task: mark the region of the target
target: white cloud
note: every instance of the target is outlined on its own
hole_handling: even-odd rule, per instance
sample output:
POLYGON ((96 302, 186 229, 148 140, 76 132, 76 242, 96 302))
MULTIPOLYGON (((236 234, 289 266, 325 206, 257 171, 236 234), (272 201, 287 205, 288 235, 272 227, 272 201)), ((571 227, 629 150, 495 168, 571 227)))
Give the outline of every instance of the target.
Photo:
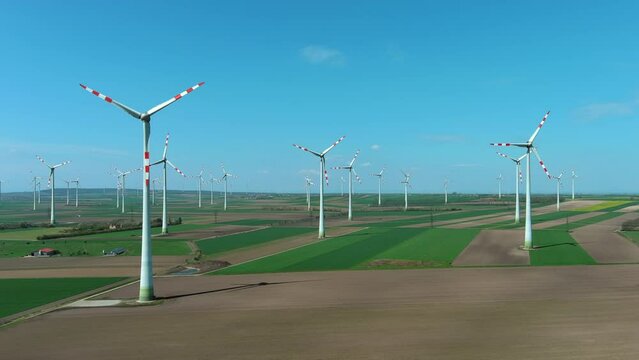
POLYGON ((314 45, 310 45, 305 47, 300 50, 300 55, 307 61, 312 64, 344 65, 345 61, 345 58, 341 51, 334 49, 322 46, 314 45))
POLYGON ((575 114, 578 119, 586 121, 594 121, 602 118, 624 116, 629 115, 634 113, 636 108, 639 103, 638 101, 631 101, 629 102, 619 102, 597 103, 590 104, 579 108, 575 110, 575 114))
POLYGON ((380 149, 380 145, 378 144, 374 144, 371 146, 371 150, 376 151, 380 149))

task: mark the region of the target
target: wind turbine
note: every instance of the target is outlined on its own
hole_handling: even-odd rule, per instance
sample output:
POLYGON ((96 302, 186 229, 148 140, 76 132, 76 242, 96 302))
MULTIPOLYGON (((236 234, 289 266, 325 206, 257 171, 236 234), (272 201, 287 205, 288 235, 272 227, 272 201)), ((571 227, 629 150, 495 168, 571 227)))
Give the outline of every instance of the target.
POLYGON ((210 185, 210 205, 213 205, 213 185, 214 183, 218 183, 219 185, 219 180, 215 178, 211 175, 211 178, 209 179, 210 185))
POLYGON ((50 225, 55 225, 55 169, 70 163, 70 161, 65 161, 56 165, 51 166, 47 164, 43 158, 36 154, 37 159, 50 169, 49 180, 51 187, 51 200, 50 221, 50 225))
POLYGON ((449 180, 446 178, 444 181, 444 187, 445 203, 447 206, 448 202, 448 188, 449 180))
POLYGON ((531 152, 533 152, 539 161, 539 163, 550 180, 551 176, 533 144, 540 130, 549 116, 550 112, 548 111, 544 116, 536 129, 526 143, 491 143, 492 146, 507 146, 505 147, 513 146, 526 148, 526 160, 527 158, 526 168, 527 172, 526 177, 526 210, 525 233, 523 250, 533 250, 532 235, 531 196, 530 160, 531 152))
POLYGON ((410 174, 405 173, 403 170, 399 170, 403 173, 404 179, 401 183, 405 184, 404 185, 405 195, 405 202, 404 211, 407 211, 408 207, 408 196, 407 198, 408 192, 408 188, 410 185, 410 174))
POLYGON ((560 211, 560 193, 561 177, 563 176, 563 172, 561 172, 559 176, 552 176, 553 179, 557 180, 556 189, 556 196, 557 200, 556 209, 558 211, 560 211))
MULTIPOLYGON (((37 210, 36 209, 36 198, 37 188, 39 187, 40 183, 39 178, 40 180, 40 177, 34 176, 32 181, 33 183, 33 211, 37 210)), ((38 194, 39 196, 39 193, 38 194)))
POLYGON ((64 180, 67 186, 66 189, 66 206, 70 205, 69 204, 69 189, 71 181, 72 180, 64 180))
POLYGON ((155 106, 143 113, 141 113, 107 96, 80 84, 82 88, 123 110, 133 117, 142 121, 143 129, 143 164, 144 170, 143 193, 142 237, 141 266, 139 301, 150 301, 154 299, 153 282, 151 240, 151 230, 149 202, 150 164, 148 142, 149 144, 151 116, 204 84, 203 81, 164 102, 155 106))
POLYGON ((121 171, 116 168, 114 170, 118 173, 118 177, 121 178, 121 188, 120 192, 121 196, 121 213, 125 214, 125 205, 126 185, 126 176, 132 173, 132 172, 140 170, 140 168, 138 168, 131 170, 125 171, 121 171))
POLYGON ((520 193, 519 188, 519 184, 522 180, 521 167, 521 161, 526 157, 526 153, 518 158, 513 158, 503 153, 497 152, 499 156, 512 160, 515 164, 516 172, 516 181, 515 194, 516 198, 515 203, 515 223, 520 223, 520 198, 519 200, 520 193))
POLYGON ((359 154, 360 150, 358 149, 355 154, 353 158, 348 165, 344 166, 335 167, 332 169, 341 170, 348 170, 348 220, 351 221, 352 219, 352 203, 353 187, 353 183, 352 179, 354 174, 358 182, 362 183, 361 182, 360 178, 355 171, 353 166, 355 161, 359 154))
POLYGON ((201 170, 200 174, 192 177, 198 179, 198 207, 201 208, 202 206, 201 187, 203 180, 202 173, 203 175, 204 170, 201 170))
POLYGON ((228 178, 233 176, 232 174, 228 173, 225 169, 223 163, 221 166, 223 174, 221 181, 224 181, 224 209, 226 212, 227 208, 227 192, 228 178))
POLYGON ((344 183, 347 181, 343 178, 345 177, 340 177, 340 181, 341 197, 345 196, 344 195, 344 183))
POLYGON ((501 172, 498 177, 496 179, 498 183, 498 197, 500 200, 502 196, 501 191, 501 187, 503 179, 501 172))
POLYGON ((381 206, 381 186, 383 174, 385 168, 381 168, 383 169, 378 173, 374 174, 371 175, 377 177, 378 177, 378 206, 381 206))
POLYGON ((314 184, 310 178, 309 177, 305 177, 306 183, 305 187, 306 189, 307 207, 307 211, 311 211, 310 192, 310 187, 314 184))
POLYGON ((572 200, 576 199, 575 198, 575 186, 574 188, 575 183, 575 179, 578 178, 578 177, 573 169, 571 174, 572 186, 572 200))
POLYGON ((320 158, 320 183, 319 194, 320 198, 319 211, 319 221, 318 238, 322 239, 325 237, 324 220, 324 201, 323 196, 324 188, 324 184, 322 180, 322 175, 325 179, 327 187, 328 185, 328 174, 325 168, 325 155, 346 137, 342 136, 335 142, 322 152, 320 153, 314 151, 299 145, 293 144, 293 146, 299 149, 310 153, 320 158))
POLYGON ((162 202, 163 206, 162 215, 162 234, 168 234, 168 224, 167 201, 167 164, 170 166, 179 174, 184 178, 187 176, 171 162, 167 157, 169 141, 170 134, 167 133, 165 140, 165 145, 163 153, 162 159, 151 164, 151 167, 162 163, 163 169, 163 181, 162 179, 163 187, 163 198, 162 202))
POLYGON ((75 207, 77 208, 79 205, 79 178, 75 179, 77 180, 71 180, 70 183, 74 183, 76 184, 75 199, 75 207))
POLYGON ((151 190, 152 196, 151 195, 152 201, 152 205, 155 206, 155 198, 156 188, 156 184, 159 180, 158 178, 154 178, 153 180, 152 178, 152 186, 151 190))

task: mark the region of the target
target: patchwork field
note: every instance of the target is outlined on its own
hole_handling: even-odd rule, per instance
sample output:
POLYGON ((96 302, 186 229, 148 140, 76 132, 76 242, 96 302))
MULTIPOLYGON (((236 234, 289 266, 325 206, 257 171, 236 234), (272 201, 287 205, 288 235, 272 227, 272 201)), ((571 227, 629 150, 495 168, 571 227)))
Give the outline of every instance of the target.
MULTIPOLYGON (((595 301, 604 317, 621 318, 613 299, 619 288, 603 279, 617 273, 616 281, 624 285, 636 265, 605 266, 609 264, 639 264, 639 231, 618 232, 622 225, 639 219, 634 199, 594 199, 564 202, 561 211, 556 211, 553 196, 536 198, 533 208, 533 251, 523 251, 523 220, 515 225, 512 198, 504 197, 500 202, 491 197, 453 196, 445 207, 437 195, 416 196, 410 211, 402 211, 403 195, 389 195, 384 207, 376 207, 376 196, 356 195, 353 222, 346 219, 346 197, 328 196, 326 239, 317 239, 317 208, 307 213, 303 196, 270 196, 264 199, 230 196, 230 211, 222 211, 219 202, 197 209, 193 192, 172 194, 171 217, 180 221, 164 237, 153 227, 153 248, 157 306, 139 308, 130 304, 120 308, 106 308, 91 299, 82 302, 99 308, 67 309, 50 313, 0 329, 0 344, 5 350, 24 346, 23 334, 58 333, 61 327, 73 329, 75 336, 51 336, 52 341, 78 349, 73 354, 98 359, 110 352, 102 345, 83 347, 76 342, 89 341, 85 336, 101 339, 100 344, 112 343, 125 358, 130 352, 129 338, 143 341, 144 336, 120 337, 115 329, 137 327, 144 333, 170 325, 186 329, 172 337, 179 340, 180 356, 202 356, 202 344, 196 333, 216 333, 217 356, 234 358, 281 358, 284 353, 297 358, 343 358, 347 353, 349 358, 414 358, 427 352, 437 358, 457 358, 476 353, 457 345, 469 323, 484 327, 493 334, 474 344, 491 353, 504 355, 531 354, 532 348, 510 346, 509 339, 519 338, 522 318, 535 325, 534 338, 545 343, 563 340, 561 358, 604 351, 599 347, 577 343, 578 335, 615 342, 618 332, 598 331, 583 318, 584 311, 592 318, 595 301), (548 313, 547 297, 532 304, 530 294, 541 291, 551 294, 553 314, 565 316, 561 323, 526 315, 532 309, 548 313), (348 347, 335 339, 336 333, 355 339, 348 347), (311 340, 320 344, 309 357, 306 349, 311 340), (489 312, 491 306, 500 306, 487 320, 479 314, 489 312), (173 275, 186 269, 188 274, 205 274, 214 276, 173 275), (241 334, 252 334, 251 347, 241 346, 249 340, 241 334), (401 335, 382 337, 382 329, 401 335), (589 281, 600 281, 598 291, 589 281), (583 303, 593 291, 592 303, 583 303), (280 343, 284 337, 295 342, 280 343)), ((28 201, 3 202, 0 213, 9 228, 0 231, 0 294, 17 293, 15 297, 0 295, 3 321, 20 312, 35 308, 57 309, 72 297, 139 275, 140 229, 70 236, 73 228, 108 222, 131 222, 139 218, 136 197, 129 202, 132 211, 122 215, 105 196, 95 193, 92 201, 78 209, 60 207, 58 227, 41 226, 48 214, 30 210, 28 201), (21 257, 45 246, 59 250, 62 256, 47 258, 21 257), (102 251, 120 247, 127 249, 122 256, 102 256, 102 251)), ((136 299, 138 287, 134 284, 102 294, 98 299, 136 299)), ((69 356, 62 348, 49 355, 54 359, 69 356)), ((617 354, 631 354, 634 349, 619 347, 617 354)), ((174 353, 164 347, 158 357, 174 353)), ((548 358, 550 352, 538 351, 540 358, 548 358)))

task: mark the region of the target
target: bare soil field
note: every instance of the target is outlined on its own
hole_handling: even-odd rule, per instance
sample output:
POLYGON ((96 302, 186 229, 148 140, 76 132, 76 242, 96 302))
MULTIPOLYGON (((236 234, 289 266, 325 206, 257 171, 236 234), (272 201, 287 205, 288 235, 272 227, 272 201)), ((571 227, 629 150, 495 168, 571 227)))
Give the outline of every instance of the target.
MULTIPOLYGON (((112 257, 62 257, 40 258, 12 258, 0 259, 0 278, 28 278, 81 277, 132 277, 139 276, 140 268, 140 256, 114 256, 112 257)), ((164 273, 171 268, 184 263, 188 256, 153 256, 154 273, 159 274, 164 273)))
MULTIPOLYGON (((69 309, 46 314, 0 330, 0 348, 12 359, 41 359, 44 349, 34 345, 34 339, 44 339, 54 345, 46 348, 46 359, 141 359, 176 358, 265 359, 468 359, 636 359, 639 355, 639 313, 635 311, 639 298, 637 287, 639 265, 589 266, 515 268, 476 268, 390 271, 363 271, 158 278, 155 287, 163 302, 156 306, 69 309)), ((131 298, 137 295, 135 284, 110 293, 105 298, 131 298)))
POLYGON ((621 216, 594 224, 585 226, 574 230, 571 234, 574 239, 599 263, 620 263, 639 262, 639 247, 634 244, 624 237, 616 232, 620 227, 623 222, 630 220, 639 218, 639 214, 635 213, 628 213, 621 216))
POLYGON ((530 265, 529 253, 520 249, 521 243, 521 230, 482 230, 464 250, 460 254, 453 262, 453 266, 478 266, 501 265, 530 265))
POLYGON ((639 205, 632 205, 618 210, 616 211, 623 212, 635 212, 639 211, 639 205))
POLYGON ((249 231, 257 230, 265 227, 263 226, 256 226, 234 225, 221 225, 223 226, 194 230, 189 230, 187 231, 170 233, 166 235, 162 235, 162 238, 172 238, 188 240, 199 240, 228 235, 249 231))

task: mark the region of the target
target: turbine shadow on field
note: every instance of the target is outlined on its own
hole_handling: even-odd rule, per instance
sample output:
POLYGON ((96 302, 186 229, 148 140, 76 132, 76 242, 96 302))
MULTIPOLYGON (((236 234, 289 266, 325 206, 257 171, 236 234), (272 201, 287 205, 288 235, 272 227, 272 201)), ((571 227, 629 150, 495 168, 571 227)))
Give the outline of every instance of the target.
POLYGON ((553 244, 537 246, 533 247, 536 249, 539 249, 551 247, 565 245, 577 246, 577 244, 575 243, 566 242, 562 243, 553 244))
POLYGON ((184 294, 174 295, 161 297, 157 297, 158 300, 167 300, 180 298, 201 295, 214 293, 221 292, 229 292, 243 290, 264 286, 285 284, 311 281, 313 280, 303 280, 301 281, 272 282, 262 282, 250 284, 244 284, 218 289, 196 292, 184 294))

